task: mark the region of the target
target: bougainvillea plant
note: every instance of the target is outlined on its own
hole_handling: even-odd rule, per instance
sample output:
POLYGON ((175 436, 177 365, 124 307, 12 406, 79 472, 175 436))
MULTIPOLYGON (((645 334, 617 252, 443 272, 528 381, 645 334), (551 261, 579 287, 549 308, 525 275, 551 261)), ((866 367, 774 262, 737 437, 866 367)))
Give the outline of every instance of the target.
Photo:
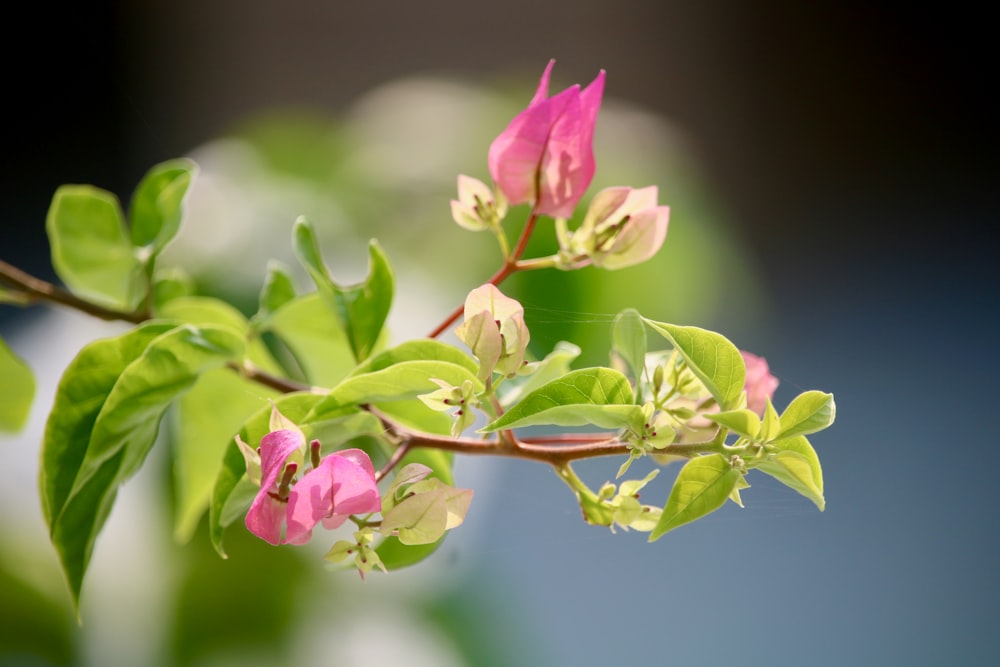
MULTIPOLYGON (((367 275, 359 284, 340 284, 331 277, 312 224, 302 217, 294 221, 291 247, 316 288, 299 294, 289 270, 270 264, 255 313, 248 317, 221 298, 193 295, 158 258, 183 223, 185 197, 197 166, 186 158, 159 164, 149 171, 132 196, 127 217, 115 195, 92 186, 66 185, 57 190, 46 219, 53 267, 63 285, 49 284, 0 260, 0 301, 25 307, 43 301, 130 325, 123 333, 85 344, 62 374, 45 428, 38 478, 43 514, 76 605, 93 548, 122 484, 144 466, 168 407, 177 410, 191 445, 219 453, 206 494, 186 499, 188 520, 207 514, 212 544, 222 557, 224 530, 241 526, 278 549, 324 539, 327 560, 368 573, 404 567, 430 557, 449 531, 464 523, 474 492, 454 485, 453 458, 456 454, 523 458, 550 465, 575 496, 585 522, 615 530, 644 531, 650 542, 733 501, 741 506, 747 475, 756 468, 824 508, 822 468, 807 436, 832 425, 836 410, 831 393, 803 391, 780 411, 771 403, 778 382, 762 358, 703 328, 653 321, 631 308, 613 319, 608 366, 572 368, 580 348, 564 343, 538 359, 529 353, 530 332, 521 303, 502 292, 502 283, 516 271, 620 269, 649 260, 667 239, 669 208, 659 203, 657 187, 610 187, 594 194, 578 225, 569 223, 595 176, 593 137, 604 89, 604 71, 589 84, 549 95, 550 61, 530 102, 491 143, 487 161, 492 184, 460 174, 450 214, 459 227, 495 236, 501 256, 499 269, 425 337, 393 342, 385 329, 394 294, 394 273, 379 243, 371 241, 367 275), (614 459, 608 481, 594 490, 574 472, 574 462, 597 457, 614 459), (559 249, 548 256, 525 257, 529 239, 540 224, 552 224, 559 249), (217 411, 194 408, 238 395, 240 403, 224 410, 240 424, 215 442, 217 411), (327 386, 317 386, 314 371, 330 356, 349 357, 353 368, 327 386), (527 219, 513 244, 504 223, 509 209, 527 206, 527 219), (647 489, 664 465, 678 470, 669 493, 647 489), (627 478, 631 463, 645 456, 658 467, 641 479, 627 478), (452 329, 461 346, 441 340, 452 329)), ((32 399, 31 371, 0 340, 0 395, 11 397, 0 409, 0 429, 22 428, 32 399)))

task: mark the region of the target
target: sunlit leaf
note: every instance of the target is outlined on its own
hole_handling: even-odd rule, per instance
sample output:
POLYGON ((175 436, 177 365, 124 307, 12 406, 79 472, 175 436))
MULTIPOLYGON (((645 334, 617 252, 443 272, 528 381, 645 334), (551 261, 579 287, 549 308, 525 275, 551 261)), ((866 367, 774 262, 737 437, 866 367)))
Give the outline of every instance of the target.
POLYGON ((690 369, 705 386, 708 391, 716 400, 722 410, 728 410, 738 407, 745 381, 745 365, 739 350, 728 339, 717 333, 696 327, 671 325, 645 319, 644 321, 655 331, 661 334, 682 356, 690 369))
POLYGON ((289 348, 311 384, 316 386, 331 387, 341 381, 355 366, 355 359, 345 332, 322 297, 316 292, 296 298, 282 305, 261 324, 261 330, 274 333, 289 348))
POLYGON ((297 256, 315 283, 318 291, 327 301, 347 336, 356 360, 363 361, 373 352, 380 337, 391 306, 394 293, 394 277, 387 258, 378 244, 374 240, 369 243, 369 268, 367 278, 359 284, 343 286, 333 281, 323 261, 318 242, 311 224, 304 218, 300 217, 295 224, 293 232, 293 246, 297 256))
POLYGON ((146 294, 147 286, 143 266, 128 235, 123 214, 118 200, 113 194, 95 187, 83 185, 65 185, 57 190, 47 216, 46 227, 50 243, 53 268, 65 285, 76 295, 107 307, 125 310, 135 309, 146 294))
POLYGON ((729 430, 752 440, 756 438, 761 429, 761 421, 759 416, 751 410, 747 409, 736 410, 718 413, 705 413, 703 416, 708 419, 729 429, 729 430))
POLYGON ((777 450, 755 467, 778 480, 814 502, 820 511, 825 510, 825 503, 822 470, 818 456, 808 440, 803 436, 796 436, 776 441, 772 445, 777 450))
POLYGON ((97 536, 109 513, 119 486, 139 469, 155 441, 160 420, 170 403, 182 392, 190 388, 202 373, 240 357, 243 352, 243 336, 229 329, 183 325, 170 330, 153 340, 139 356, 122 370, 93 422, 88 441, 82 439, 74 443, 78 448, 85 441, 86 450, 77 468, 67 471, 75 474, 69 494, 50 524, 52 541, 60 557, 74 601, 78 602, 84 574, 97 536))
POLYGON ((710 454, 692 459, 681 468, 659 521, 649 536, 649 542, 655 541, 671 530, 702 517, 720 508, 730 496, 742 478, 741 473, 734 468, 722 454, 710 454))
POLYGON ((798 395, 786 408, 780 416, 781 430, 777 437, 784 438, 800 435, 807 435, 825 429, 834 422, 836 410, 833 394, 812 390, 798 395))
POLYGON ((566 341, 559 341, 551 352, 542 360, 527 365, 527 372, 519 372, 514 378, 505 380, 501 387, 500 396, 501 404, 506 408, 520 401, 523 397, 542 386, 565 375, 570 372, 572 363, 581 353, 580 347, 566 341))
POLYGON ((0 338, 0 432, 17 432, 23 428, 28 418, 35 393, 36 385, 34 375, 30 367, 0 338))
POLYGON ((130 227, 132 243, 138 247, 148 247, 151 255, 155 257, 176 235, 180 227, 182 216, 182 203, 196 171, 196 164, 187 159, 177 159, 158 164, 148 171, 134 193, 129 209, 130 227))
POLYGON ((531 425, 546 424, 569 426, 593 425, 601 428, 616 429, 634 423, 636 418, 641 419, 641 407, 633 405, 633 394, 628 378, 619 372, 608 368, 589 368, 573 371, 531 392, 499 418, 480 430, 488 432, 531 425))
POLYGON ((429 379, 437 378, 459 387, 466 380, 473 382, 477 392, 482 390, 482 384, 475 375, 465 366, 443 361, 414 360, 401 362, 378 371, 350 376, 331 390, 323 400, 314 407, 309 416, 309 420, 315 420, 330 411, 337 411, 346 406, 414 398, 420 394, 432 392, 438 387, 429 379))
POLYGON ((643 372, 647 347, 646 331, 641 317, 635 309, 625 309, 616 316, 612 329, 612 349, 627 363, 632 375, 636 379, 640 378, 643 372))

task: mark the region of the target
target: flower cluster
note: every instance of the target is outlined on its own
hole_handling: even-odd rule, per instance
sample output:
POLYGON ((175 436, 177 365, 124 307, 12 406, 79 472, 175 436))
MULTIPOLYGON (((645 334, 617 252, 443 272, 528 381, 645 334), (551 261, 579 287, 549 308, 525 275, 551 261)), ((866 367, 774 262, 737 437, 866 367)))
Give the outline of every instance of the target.
POLYGON ((593 150, 593 140, 596 122, 603 95, 605 76, 604 70, 585 88, 574 85, 550 97, 548 91, 554 60, 548 63, 529 106, 514 118, 489 147, 488 165, 495 187, 491 188, 477 179, 463 175, 458 178, 458 199, 452 201, 452 215, 457 224, 472 230, 490 229, 498 233, 508 205, 531 204, 533 215, 546 215, 555 219, 560 248, 549 264, 561 269, 573 269, 591 265, 610 270, 625 268, 648 260, 661 248, 667 233, 670 208, 657 204, 657 187, 632 188, 623 186, 606 188, 595 195, 578 230, 570 231, 567 224, 592 181, 596 168, 593 150))
POLYGON ((303 457, 304 436, 296 429, 279 429, 266 434, 260 443, 259 462, 261 471, 260 488, 246 515, 246 526, 252 533, 271 544, 304 544, 310 541, 313 528, 320 523, 327 529, 336 529, 350 516, 380 512, 381 503, 371 460, 365 452, 359 449, 342 450, 319 459, 319 440, 313 440, 310 446, 316 464, 298 480, 293 480, 300 464, 294 459, 303 457))

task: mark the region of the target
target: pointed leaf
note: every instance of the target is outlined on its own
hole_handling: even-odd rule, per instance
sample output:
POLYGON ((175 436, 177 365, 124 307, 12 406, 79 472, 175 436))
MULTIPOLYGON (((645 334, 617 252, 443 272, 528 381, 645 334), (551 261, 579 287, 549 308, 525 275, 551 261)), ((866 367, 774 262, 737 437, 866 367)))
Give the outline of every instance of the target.
POLYGON ((581 353, 581 347, 566 341, 559 341, 551 352, 542 360, 528 364, 530 371, 526 373, 522 370, 512 379, 506 380, 501 387, 501 404, 506 408, 520 401, 523 397, 542 386, 563 376, 570 372, 572 363, 581 353))
POLYGON ((308 382, 316 386, 331 387, 338 383, 355 367, 356 363, 346 333, 320 293, 313 293, 298 297, 286 303, 265 319, 261 326, 261 331, 268 331, 276 335, 291 351, 303 371, 308 382))
POLYGON ((447 508, 444 491, 437 490, 412 495, 397 504, 384 516, 380 530, 386 534, 395 533, 403 545, 421 545, 435 542, 444 535, 447 525, 447 508))
POLYGON ((646 331, 638 311, 630 308, 622 311, 616 316, 612 330, 612 347, 626 362, 634 378, 639 379, 644 371, 647 346, 646 331))
POLYGON ((474 374, 478 369, 477 364, 468 354, 456 347, 433 339, 416 339, 404 342, 392 348, 383 351, 367 359, 358 366, 350 375, 358 375, 384 369, 404 361, 416 361, 420 360, 449 362, 466 368, 474 374))
POLYGON ((670 495, 659 521, 649 536, 649 542, 654 541, 673 529, 702 517, 720 508, 740 482, 742 475, 720 454, 711 454, 695 458, 687 462, 679 472, 670 495))
POLYGON ((356 360, 363 361, 372 353, 381 334, 390 309, 394 292, 394 277, 385 254, 374 240, 369 243, 369 270, 366 279, 358 284, 343 287, 332 280, 322 259, 317 238, 310 223, 300 216, 294 227, 293 245, 297 256, 312 278, 320 294, 324 297, 346 333, 356 360))
POLYGON ((591 425, 612 429, 624 427, 634 422, 637 414, 641 420, 641 407, 633 405, 633 394, 628 378, 619 372, 608 368, 588 368, 574 371, 533 391, 499 418, 480 430, 486 433, 504 429, 540 424, 553 424, 565 426, 591 425))
POLYGON ((155 441, 161 417, 173 399, 192 385, 200 374, 241 356, 243 349, 243 337, 229 329, 184 325, 168 331, 151 342, 142 354, 125 368, 114 384, 94 422, 87 447, 68 496, 51 525, 51 535, 65 570, 74 603, 78 603, 84 575, 96 538, 106 519, 119 486, 138 470, 155 441))
POLYGON ((123 310, 132 310, 140 303, 148 288, 142 262, 138 259, 125 227, 125 220, 118 201, 113 194, 95 187, 80 185, 65 185, 57 190, 47 216, 46 227, 50 243, 53 268, 69 290, 81 297, 107 307, 123 310))
POLYGON ((756 438, 761 429, 761 421, 759 416, 751 410, 747 409, 737 410, 711 414, 710 413, 704 414, 704 417, 742 436, 752 440, 756 438))
POLYGON ((643 319, 651 328, 661 334, 682 356, 690 369, 705 386, 708 391, 716 400, 722 410, 728 410, 738 407, 744 387, 745 377, 745 365, 739 350, 727 339, 720 334, 696 327, 672 325, 643 319))
POLYGON ((296 298, 294 282, 288 270, 279 262, 272 260, 267 264, 267 275, 259 297, 258 310, 259 315, 264 316, 269 315, 296 298))
POLYGON ((786 408, 780 418, 781 428, 778 438, 786 438, 799 435, 807 435, 825 429, 833 423, 835 418, 835 404, 833 394, 812 390, 798 395, 786 408))
POLYGON ((756 467, 814 502, 820 511, 825 510, 825 503, 822 471, 819 459, 809 441, 803 435, 773 442, 775 452, 760 463, 756 467))
POLYGON ((84 346, 65 369, 58 385, 45 428, 40 461, 39 487, 43 512, 46 522, 51 530, 56 517, 61 513, 87 449, 94 423, 114 385, 126 367, 139 357, 151 342, 174 327, 172 323, 152 322, 137 327, 117 337, 94 341, 84 346))
POLYGON ((467 380, 473 382, 476 393, 483 390, 482 382, 467 367, 444 361, 415 360, 401 362, 378 371, 350 376, 331 390, 323 400, 316 405, 307 418, 311 420, 321 419, 326 412, 341 410, 345 406, 416 398, 419 394, 428 393, 438 388, 430 379, 437 378, 459 387, 467 380))
POLYGON ((34 375, 30 367, 0 338, 0 432, 16 432, 21 430, 27 421, 35 393, 36 385, 34 375))
POLYGON ((161 163, 149 170, 137 188, 132 198, 129 213, 132 243, 138 247, 149 247, 151 257, 155 257, 176 235, 181 224, 183 199, 194 176, 196 165, 189 159, 178 159, 161 163))

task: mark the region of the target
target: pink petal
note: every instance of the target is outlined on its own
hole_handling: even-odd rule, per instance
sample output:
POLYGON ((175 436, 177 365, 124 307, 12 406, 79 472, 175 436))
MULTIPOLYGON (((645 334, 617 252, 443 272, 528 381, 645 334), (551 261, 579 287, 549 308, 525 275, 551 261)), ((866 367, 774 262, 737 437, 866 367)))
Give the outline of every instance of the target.
POLYGON ((251 504, 245 519, 246 527, 255 535, 274 545, 279 544, 282 523, 285 515, 285 504, 270 495, 277 492, 277 481, 289 456, 303 445, 303 439, 301 433, 291 430, 278 430, 265 435, 260 445, 262 475, 261 488, 251 504))
POLYGON ((378 489, 374 479, 374 468, 364 451, 354 449, 332 454, 323 459, 318 467, 308 472, 293 486, 289 496, 286 515, 287 525, 285 542, 291 544, 305 544, 311 539, 312 529, 321 521, 329 528, 339 527, 349 515, 379 511, 381 506, 378 489))

